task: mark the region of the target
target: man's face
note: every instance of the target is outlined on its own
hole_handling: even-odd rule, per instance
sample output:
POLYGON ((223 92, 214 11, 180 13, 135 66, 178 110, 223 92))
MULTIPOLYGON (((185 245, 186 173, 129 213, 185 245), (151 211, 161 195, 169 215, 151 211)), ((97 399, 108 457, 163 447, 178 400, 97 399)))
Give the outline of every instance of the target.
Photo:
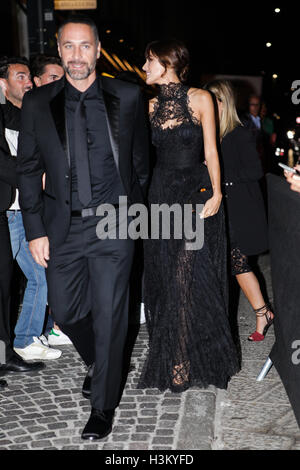
POLYGON ((260 101, 258 97, 251 97, 249 101, 249 112, 254 116, 258 116, 260 109, 260 101))
POLYGON ((63 67, 57 64, 49 64, 44 67, 44 73, 38 77, 36 76, 34 77, 34 81, 36 86, 39 87, 60 79, 64 74, 64 72, 63 67))
POLYGON ((24 94, 33 87, 31 77, 29 69, 26 65, 20 64, 10 64, 8 70, 8 79, 2 79, 3 81, 5 91, 5 95, 7 99, 17 106, 21 106, 24 94))
POLYGON ((70 23, 63 27, 59 41, 58 46, 59 53, 62 61, 63 67, 72 80, 83 80, 90 76, 95 70, 97 58, 100 56, 100 43, 97 44, 91 27, 84 24, 70 23))

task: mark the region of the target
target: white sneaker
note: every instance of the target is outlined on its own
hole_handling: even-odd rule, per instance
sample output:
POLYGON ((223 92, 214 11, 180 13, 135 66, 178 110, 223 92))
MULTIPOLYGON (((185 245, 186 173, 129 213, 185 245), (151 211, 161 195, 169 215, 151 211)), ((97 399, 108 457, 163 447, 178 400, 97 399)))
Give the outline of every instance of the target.
POLYGON ((62 353, 60 350, 54 349, 47 346, 42 342, 42 340, 37 337, 33 337, 34 342, 24 348, 14 348, 15 352, 21 356, 25 360, 39 359, 46 360, 56 359, 60 357, 62 353))
POLYGON ((49 347, 49 344, 47 338, 43 335, 39 336, 38 338, 42 343, 44 346, 49 347))
POLYGON ((72 342, 69 337, 60 330, 52 328, 48 336, 48 341, 49 345, 61 345, 72 344, 72 342))

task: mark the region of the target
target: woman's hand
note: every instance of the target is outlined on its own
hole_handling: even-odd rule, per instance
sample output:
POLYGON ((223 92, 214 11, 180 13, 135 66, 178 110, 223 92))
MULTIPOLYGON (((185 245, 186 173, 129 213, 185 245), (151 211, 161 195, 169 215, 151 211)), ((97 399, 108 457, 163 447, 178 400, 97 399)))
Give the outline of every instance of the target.
POLYGON ((206 218, 214 215, 218 212, 222 199, 222 195, 221 193, 217 193, 212 196, 212 198, 208 199, 205 204, 201 213, 200 214, 200 218, 206 218))

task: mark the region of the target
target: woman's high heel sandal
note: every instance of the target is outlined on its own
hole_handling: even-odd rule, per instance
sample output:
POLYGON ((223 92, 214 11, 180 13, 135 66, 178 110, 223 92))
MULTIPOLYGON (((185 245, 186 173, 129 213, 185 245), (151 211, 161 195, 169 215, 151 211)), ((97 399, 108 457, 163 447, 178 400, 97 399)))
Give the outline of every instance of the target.
POLYGON ((258 342, 264 340, 264 339, 269 328, 273 323, 274 321, 274 316, 269 303, 266 303, 264 306, 258 309, 254 309, 254 311, 256 315, 256 317, 261 317, 265 316, 267 323, 265 326, 262 334, 257 331, 251 334, 248 338, 249 341, 258 342), (273 317, 270 315, 272 313, 273 317))

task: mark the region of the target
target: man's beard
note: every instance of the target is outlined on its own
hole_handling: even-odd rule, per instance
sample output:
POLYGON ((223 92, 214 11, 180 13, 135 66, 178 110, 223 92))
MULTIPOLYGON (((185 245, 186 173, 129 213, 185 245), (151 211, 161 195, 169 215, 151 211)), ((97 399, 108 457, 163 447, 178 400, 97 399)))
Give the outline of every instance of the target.
POLYGON ((87 78, 94 72, 96 65, 96 57, 95 59, 91 65, 89 65, 85 62, 81 62, 77 61, 78 62, 72 61, 68 62, 68 64, 63 64, 63 67, 66 73, 74 80, 83 80, 87 78), (84 69, 78 70, 71 67, 72 64, 85 64, 85 65, 84 69))

